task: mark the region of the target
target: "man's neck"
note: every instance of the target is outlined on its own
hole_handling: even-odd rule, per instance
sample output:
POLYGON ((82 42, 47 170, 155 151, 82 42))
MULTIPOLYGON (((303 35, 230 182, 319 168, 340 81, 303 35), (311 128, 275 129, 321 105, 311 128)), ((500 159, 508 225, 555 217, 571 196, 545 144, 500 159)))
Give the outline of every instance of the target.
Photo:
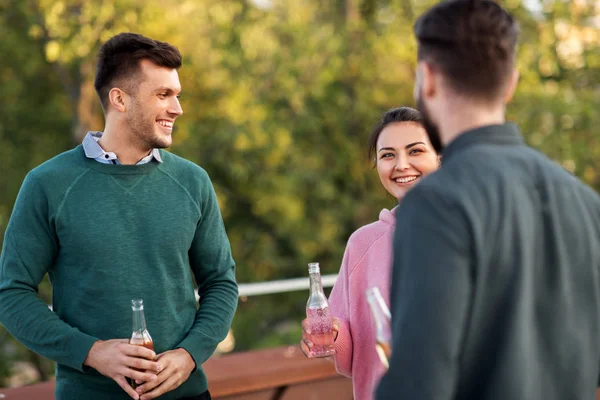
POLYGON ((462 106, 460 112, 451 112, 456 110, 450 110, 440 119, 439 126, 439 131, 443 145, 446 146, 464 132, 481 127, 490 125, 505 124, 504 109, 492 110, 477 110, 472 107, 462 106))
POLYGON ((143 149, 126 139, 127 135, 117 134, 117 130, 108 126, 107 125, 98 143, 105 152, 114 152, 122 165, 135 165, 143 158, 150 154, 151 150, 143 149))

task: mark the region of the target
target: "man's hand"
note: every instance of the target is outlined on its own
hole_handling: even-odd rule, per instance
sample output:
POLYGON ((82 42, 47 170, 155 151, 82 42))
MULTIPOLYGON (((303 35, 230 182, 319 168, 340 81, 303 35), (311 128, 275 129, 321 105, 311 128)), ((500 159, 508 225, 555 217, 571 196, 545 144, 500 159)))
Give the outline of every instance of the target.
POLYGON ((147 381, 135 390, 141 395, 140 400, 148 400, 153 399, 177 388, 187 380, 196 367, 194 360, 185 349, 179 348, 173 350, 167 351, 158 355, 157 360, 163 368, 154 381, 147 381))
POLYGON ((153 351, 141 346, 131 345, 128 343, 128 339, 115 339, 104 341, 98 341, 94 343, 83 364, 95 369, 102 374, 112 379, 134 399, 139 399, 139 395, 133 389, 127 381, 126 378, 145 382, 148 381, 152 382, 157 380, 157 373, 161 371, 164 366, 162 362, 152 361, 157 357, 153 351))
MULTIPOLYGON (((301 324, 302 326, 302 339, 300 343, 300 348, 304 355, 308 358, 313 358, 310 353, 310 351, 314 344, 308 322, 308 319, 304 319, 301 324)), ((340 321, 337 317, 333 317, 332 325, 333 335, 333 341, 335 342, 339 333, 340 321)))

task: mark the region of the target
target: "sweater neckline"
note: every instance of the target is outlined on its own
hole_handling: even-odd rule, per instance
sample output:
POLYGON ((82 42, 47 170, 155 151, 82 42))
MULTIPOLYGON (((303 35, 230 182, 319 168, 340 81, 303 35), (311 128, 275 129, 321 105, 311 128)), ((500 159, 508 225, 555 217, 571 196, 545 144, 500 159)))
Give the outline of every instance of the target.
POLYGON ((147 163, 139 165, 106 164, 97 161, 86 156, 82 145, 78 145, 80 155, 84 164, 91 169, 92 169, 101 173, 112 175, 147 175, 160 166, 160 163, 154 159, 147 163))
POLYGON ((389 224, 393 226, 395 225, 396 219, 395 215, 397 210, 398 206, 396 206, 389 210, 385 208, 380 211, 379 217, 379 221, 389 224))

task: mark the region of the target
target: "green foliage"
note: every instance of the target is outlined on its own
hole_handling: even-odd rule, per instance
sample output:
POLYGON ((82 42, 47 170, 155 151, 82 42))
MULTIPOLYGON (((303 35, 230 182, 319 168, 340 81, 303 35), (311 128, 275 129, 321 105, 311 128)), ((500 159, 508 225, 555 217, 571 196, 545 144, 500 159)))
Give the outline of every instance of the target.
MULTIPOLYGON (((306 276, 306 263, 320 260, 323 273, 337 273, 347 238, 355 229, 376 219, 381 207, 393 208, 395 202, 384 192, 366 156, 366 139, 370 128, 386 109, 399 105, 414 105, 412 94, 415 63, 414 18, 435 2, 402 0, 293 1, 195 0, 163 0, 159 3, 124 0, 89 2, 78 0, 36 0, 24 2, 0 1, 0 89, 4 103, 0 110, 0 236, 4 233, 19 186, 28 170, 79 142, 87 129, 102 130, 102 113, 92 87, 95 52, 101 42, 120 31, 134 31, 178 45, 185 59, 179 75, 184 88, 182 102, 185 114, 177 121, 172 151, 205 167, 214 182, 237 264, 239 283, 306 276)), ((591 1, 545 1, 533 12, 517 0, 504 2, 521 22, 522 38, 519 52, 520 86, 507 114, 522 127, 527 140, 600 191, 600 140, 593 130, 600 124, 600 57, 597 21, 600 12, 591 1)), ((297 342, 307 294, 290 293, 249 298, 241 303, 233 325, 237 351, 297 342)), ((30 353, 0 329, 0 377, 7 376, 14 360, 32 359, 30 353)), ((49 282, 43 281, 39 294, 50 303, 49 282)), ((50 371, 52 366, 43 360, 40 370, 50 371)))

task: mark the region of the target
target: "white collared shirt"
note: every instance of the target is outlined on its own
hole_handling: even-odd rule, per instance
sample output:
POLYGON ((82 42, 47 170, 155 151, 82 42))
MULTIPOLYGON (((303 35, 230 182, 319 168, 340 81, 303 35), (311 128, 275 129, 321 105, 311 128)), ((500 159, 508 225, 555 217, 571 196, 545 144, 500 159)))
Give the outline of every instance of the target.
MULTIPOLYGON (((90 131, 85 136, 82 143, 86 157, 94 159, 99 162, 106 164, 115 164, 120 165, 121 163, 118 159, 116 154, 112 152, 107 152, 100 146, 98 142, 102 136, 103 132, 95 131, 90 131)), ((146 164, 155 158, 158 162, 162 162, 159 150, 155 148, 151 152, 150 154, 136 163, 136 165, 146 164)))

